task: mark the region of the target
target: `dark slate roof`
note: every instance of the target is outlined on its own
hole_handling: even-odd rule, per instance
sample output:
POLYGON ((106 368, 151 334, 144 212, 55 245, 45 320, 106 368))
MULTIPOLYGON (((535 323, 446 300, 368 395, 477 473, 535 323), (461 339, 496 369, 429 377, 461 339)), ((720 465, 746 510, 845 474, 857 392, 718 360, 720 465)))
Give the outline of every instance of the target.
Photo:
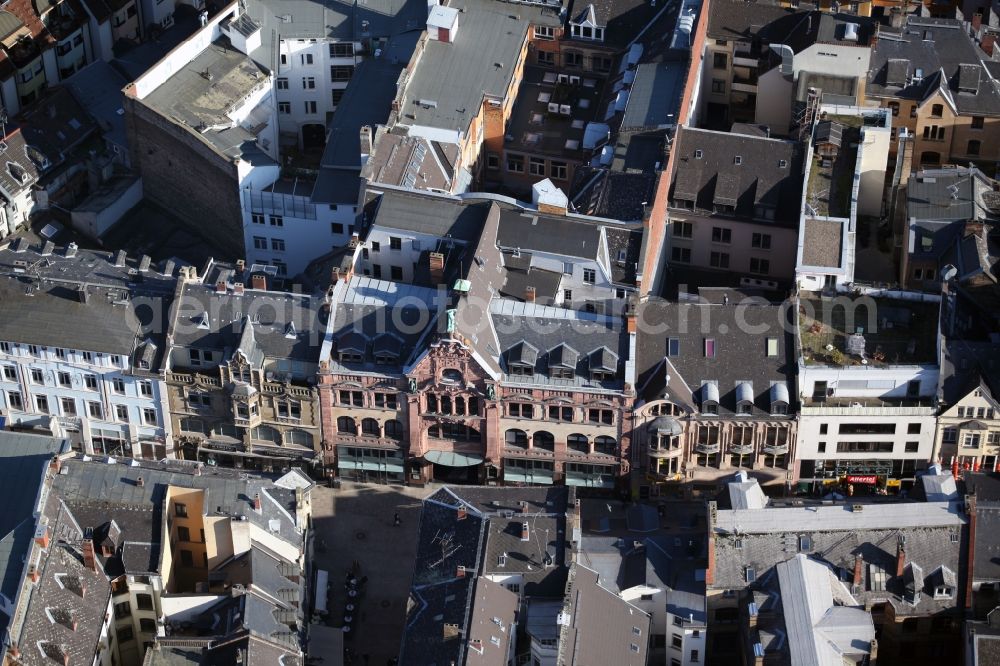
POLYGON ((44 170, 56 162, 57 155, 47 155, 38 148, 30 144, 26 135, 21 129, 14 129, 7 134, 0 143, 0 188, 11 196, 32 186, 41 176, 44 170))
MULTIPOLYGON (((661 397, 665 388, 673 394, 673 399, 699 404, 704 396, 703 383, 716 382, 718 389, 720 414, 736 412, 737 385, 744 382, 752 383, 756 415, 771 414, 772 383, 786 384, 790 401, 795 402, 795 382, 796 364, 792 326, 787 324, 790 314, 787 307, 757 298, 733 299, 728 305, 703 303, 674 303, 663 301, 650 301, 640 305, 637 314, 638 327, 637 358, 638 388, 649 400, 661 397), (670 338, 678 339, 679 355, 668 357, 670 338), (767 356, 768 338, 776 339, 777 351, 776 356, 767 356), (706 357, 706 339, 714 340, 715 358, 706 357), (667 374, 672 382, 670 388, 664 386, 667 374), (675 395, 678 387, 684 394, 675 395)), ((790 403, 787 411, 794 413, 795 405, 790 403)))
POLYGON ((458 199, 436 195, 423 195, 419 193, 387 189, 380 196, 376 214, 370 223, 381 227, 392 228, 444 238, 449 237, 468 242, 478 239, 489 208, 488 204, 470 205, 458 199))
POLYGON ((629 93, 629 97, 621 124, 622 130, 650 130, 677 125, 679 109, 687 74, 687 63, 668 62, 648 62, 639 64, 629 93))
POLYGON ((732 205, 716 201, 721 197, 735 201, 735 217, 764 219, 755 209, 761 205, 775 210, 774 224, 797 226, 803 180, 803 154, 800 144, 789 141, 682 127, 673 146, 678 158, 671 189, 671 202, 681 199, 696 202, 696 210, 710 212, 717 205, 732 205))
MULTIPOLYGON (((54 455, 69 451, 69 440, 37 435, 0 431, 0 504, 5 508, 0 514, 0 592, 13 603, 17 601, 18 590, 23 579, 25 559, 30 551, 36 527, 34 512, 44 507, 35 507, 48 467, 54 455)), ((9 617, 0 610, 0 632, 6 631, 9 617)))
MULTIPOLYGON (((597 26, 606 26, 604 45, 616 49, 624 48, 656 15, 659 8, 644 0, 574 0, 567 14, 570 20, 581 22, 589 15, 597 26)), ((565 34, 569 37, 568 27, 565 34)))
POLYGON ((962 115, 1000 115, 1000 88, 997 81, 983 71, 986 55, 969 37, 962 21, 911 16, 898 34, 882 31, 873 50, 866 94, 877 97, 892 97, 921 101, 940 88, 944 90, 962 115), (916 78, 919 69, 923 78, 916 78))
POLYGON ((254 634, 249 634, 219 641, 213 638, 202 639, 189 637, 158 639, 147 655, 145 666, 230 666, 241 662, 246 666, 273 666, 278 663, 284 666, 302 666, 304 661, 300 652, 254 634))
POLYGON ((980 581, 995 581, 1000 582, 1000 544, 996 538, 1000 525, 1000 502, 984 502, 982 506, 977 503, 976 514, 976 535, 974 547, 974 579, 980 581))
POLYGON ((587 215, 632 222, 644 220, 646 208, 652 203, 658 175, 652 172, 646 173, 620 172, 586 166, 577 168, 574 177, 574 187, 571 199, 577 211, 587 215))
POLYGON ((629 358, 628 345, 629 336, 618 320, 597 315, 528 303, 521 304, 500 301, 494 302, 492 318, 505 368, 507 363, 507 353, 525 341, 539 350, 532 378, 507 374, 509 382, 527 381, 533 384, 544 384, 569 387, 574 386, 613 389, 623 387, 625 364, 629 358), (591 369, 590 364, 591 353, 605 346, 619 357, 614 380, 597 381, 590 378, 591 369), (573 379, 557 379, 548 377, 549 365, 568 364, 576 371, 573 379))
POLYGON ((743 0, 720 0, 711 3, 707 36, 716 39, 749 41, 755 36, 778 44, 790 30, 806 16, 806 12, 785 8, 776 3, 762 2, 747 2, 743 0))
POLYGON ((500 248, 518 248, 525 250, 582 258, 597 259, 601 236, 601 224, 576 218, 542 214, 537 211, 502 209, 496 243, 500 248))
POLYGON ((64 154, 76 147, 88 137, 97 131, 98 126, 70 91, 64 87, 57 87, 22 115, 20 126, 26 140, 31 146, 40 151, 55 165, 63 161, 64 154))

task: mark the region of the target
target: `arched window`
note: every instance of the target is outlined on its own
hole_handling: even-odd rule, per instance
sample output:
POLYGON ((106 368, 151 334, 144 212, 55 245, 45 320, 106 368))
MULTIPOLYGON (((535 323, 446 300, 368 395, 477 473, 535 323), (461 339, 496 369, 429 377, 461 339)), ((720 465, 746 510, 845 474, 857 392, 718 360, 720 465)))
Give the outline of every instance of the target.
POLYGON ((428 413, 437 413, 438 409, 438 404, 437 397, 434 393, 430 393, 426 395, 426 408, 428 413))
POLYGON ((567 446, 570 451, 580 453, 589 453, 589 444, 587 436, 577 433, 567 436, 567 446))
POLYGON ((242 434, 240 429, 230 424, 218 424, 213 429, 213 436, 218 436, 236 439, 242 439, 242 434))
POLYGON ((200 419, 188 417, 180 419, 180 427, 181 431, 202 434, 206 434, 206 430, 204 422, 200 419))
POLYGON ((398 420, 393 420, 385 421, 384 428, 384 433, 385 437, 398 440, 403 438, 403 430, 402 423, 398 420))
POLYGON ((458 369, 452 368, 447 368, 442 371, 441 377, 442 382, 452 384, 460 384, 463 379, 462 373, 458 369))
POLYGON ((599 436, 595 438, 595 452, 608 455, 613 455, 616 453, 617 445, 615 438, 607 436, 599 436))
POLYGON ((297 429, 293 429, 285 432, 285 440, 288 445, 297 446, 311 449, 313 446, 313 436, 309 433, 303 430, 297 429))
POLYGON ((279 445, 282 443, 281 433, 276 429, 267 425, 262 425, 251 429, 251 439, 255 441, 264 442, 279 445))
POLYGON ((337 419, 337 424, 338 432, 341 433, 356 435, 357 433, 357 426, 355 421, 352 417, 342 416, 337 419))
POLYGON ((522 448, 527 448, 527 435, 524 430, 514 429, 508 429, 505 434, 505 443, 507 447, 522 448))
POLYGON ((550 452, 554 452, 554 436, 550 433, 546 431, 539 431, 534 433, 533 432, 532 440, 533 448, 550 452))
POLYGON ((380 435, 381 431, 378 421, 372 418, 366 418, 362 420, 362 434, 376 437, 380 435))

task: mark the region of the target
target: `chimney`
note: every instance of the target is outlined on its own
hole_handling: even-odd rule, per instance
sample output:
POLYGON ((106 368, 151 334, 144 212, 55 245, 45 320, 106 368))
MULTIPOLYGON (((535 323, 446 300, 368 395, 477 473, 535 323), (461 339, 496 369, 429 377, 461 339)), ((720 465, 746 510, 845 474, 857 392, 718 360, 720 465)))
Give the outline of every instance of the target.
POLYGON ((863 574, 863 560, 860 554, 856 555, 854 568, 853 583, 854 586, 859 586, 862 584, 863 574))
POLYGON ((266 275, 262 274, 255 274, 251 276, 251 289, 257 290, 266 291, 267 287, 267 280, 266 275))
POLYGON ((115 256, 115 261, 114 265, 117 267, 122 267, 126 266, 127 254, 125 250, 119 250, 115 256))
POLYGON ((464 505, 460 505, 457 510, 457 520, 465 520, 467 517, 467 509, 464 505))
POLYGON ((243 294, 245 290, 245 286, 243 282, 234 282, 234 293, 238 295, 243 294))
POLYGON ((364 167, 372 151, 372 127, 367 125, 360 128, 360 159, 362 168, 364 167))
POLYGON ((82 552, 84 564, 87 568, 94 572, 97 572, 97 565, 93 540, 89 537, 86 537, 82 543, 82 552))
POLYGON ((78 286, 77 293, 78 300, 80 303, 87 304, 89 297, 89 293, 87 287, 84 283, 78 286))
POLYGON ((442 627, 443 631, 442 636, 443 640, 447 640, 457 638, 459 635, 459 628, 457 624, 449 623, 444 623, 442 627))
POLYGON ((151 263, 151 257, 148 255, 143 255, 140 260, 139 268, 138 268, 140 272, 144 272, 148 271, 151 263))
POLYGON ((78 249, 78 245, 74 242, 70 242, 65 249, 65 258, 71 258, 76 256, 78 249))
POLYGON ((536 288, 533 286, 526 286, 524 294, 524 298, 525 302, 531 303, 535 302, 536 296, 536 288))
POLYGON ((520 500, 520 505, 521 513, 528 513, 529 505, 528 507, 528 502, 524 500, 520 500))
POLYGON ((238 259, 235 265, 237 273, 242 273, 245 271, 246 263, 244 259, 238 259))
POLYGON ((224 294, 227 290, 227 283, 223 280, 221 280, 216 283, 215 288, 216 293, 224 294))
POLYGON ((895 575, 899 577, 903 576, 906 564, 905 550, 901 540, 897 542, 896 571, 895 575))
POLYGON ((360 239, 358 233, 353 233, 349 241, 349 248, 357 248, 360 243, 360 239))
POLYGON ((256 493, 253 500, 253 510, 259 513, 262 511, 262 506, 260 494, 256 493))
POLYGON ((990 56, 992 57, 994 48, 995 40, 995 36, 992 34, 985 34, 980 43, 982 50, 990 56))
POLYGON ((873 664, 877 663, 878 647, 878 643, 876 639, 872 639, 870 642, 870 652, 869 663, 873 664))
POLYGON ((466 577, 466 569, 463 565, 458 565, 456 569, 456 577, 461 579, 466 577))
POLYGON ((330 282, 331 287, 335 285, 339 282, 340 276, 340 270, 337 266, 331 269, 330 282))
POLYGON ((469 646, 470 644, 470 649, 476 652, 481 655, 482 655, 484 651, 482 641, 478 639, 470 641, 469 646))
POLYGON ((35 530, 34 541, 41 549, 48 549, 50 542, 50 533, 48 525, 41 525, 35 530))
POLYGON ((18 647, 16 643, 12 643, 9 647, 8 651, 11 657, 16 659, 20 656, 20 652, 18 647))
POLYGON ((42 256, 48 256, 52 254, 54 249, 54 243, 51 241, 46 241, 43 246, 41 253, 42 256))
POLYGON ((58 456, 53 456, 52 460, 50 464, 50 468, 53 474, 57 475, 60 473, 62 466, 62 459, 58 456))
POLYGON ((984 229, 984 223, 980 220, 971 219, 966 221, 964 229, 964 236, 966 237, 974 235, 981 235, 984 229))
POLYGON ((36 564, 29 564, 28 576, 32 583, 38 583, 40 579, 40 572, 36 564))
POLYGON ((443 280, 444 264, 444 254, 437 252, 433 252, 428 255, 430 278, 433 285, 441 284, 443 280))
POLYGON ((168 277, 172 277, 175 267, 175 261, 171 259, 167 259, 164 265, 163 275, 168 277))
POLYGON ((982 24, 982 15, 977 13, 972 16, 971 25, 973 32, 978 34, 982 24))
POLYGON ((144 487, 144 480, 142 476, 141 475, 137 477, 136 482, 136 486, 139 487, 144 487))
POLYGON ((637 318, 634 304, 630 302, 626 306, 625 311, 626 329, 629 334, 633 334, 636 333, 637 325, 637 318))
POLYGON ((530 540, 530 531, 528 523, 524 522, 521 526, 521 541, 525 542, 530 540))

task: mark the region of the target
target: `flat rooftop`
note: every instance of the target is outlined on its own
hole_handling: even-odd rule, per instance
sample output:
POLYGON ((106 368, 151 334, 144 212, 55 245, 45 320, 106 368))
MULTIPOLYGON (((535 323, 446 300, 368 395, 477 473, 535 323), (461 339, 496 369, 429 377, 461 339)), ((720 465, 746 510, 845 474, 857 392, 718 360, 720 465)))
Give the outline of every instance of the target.
POLYGON ((848 531, 862 529, 938 527, 945 526, 962 526, 966 521, 957 503, 939 502, 915 502, 911 503, 864 504, 862 510, 853 512, 851 503, 829 506, 779 507, 750 510, 718 510, 714 530, 721 533, 776 534, 793 532, 836 531, 848 531))
POLYGON ((804 224, 804 240, 802 244, 802 264, 806 266, 837 268, 841 267, 843 232, 844 222, 837 220, 807 218, 804 224))
POLYGON ((513 5, 492 0, 454 0, 448 5, 459 10, 457 29, 451 42, 428 40, 406 87, 404 104, 401 109, 399 122, 404 125, 428 127, 465 132, 481 107, 483 94, 504 98, 525 42, 532 14, 544 10, 524 5, 513 5))
POLYGON ((567 72, 558 72, 535 67, 526 67, 507 131, 506 147, 533 153, 553 154, 579 158, 590 151, 584 149, 584 137, 587 124, 596 120, 605 80, 589 72, 585 75, 567 72))
POLYGON ((257 154, 269 160, 256 146, 256 135, 241 126, 232 127, 233 123, 228 114, 242 103, 245 98, 260 87, 267 85, 268 75, 249 57, 232 47, 227 38, 219 38, 196 57, 169 77, 166 81, 142 99, 142 103, 172 121, 186 126, 198 133, 221 153, 229 157, 253 158, 257 154))
POLYGON ((937 357, 936 348, 939 303, 864 297, 839 297, 832 299, 803 292, 799 306, 800 343, 802 357, 807 364, 862 365, 862 358, 858 351, 863 349, 867 364, 877 367, 892 365, 934 363, 937 357))
POLYGON ((815 215, 844 218, 849 217, 851 205, 851 195, 857 158, 857 149, 856 144, 860 141, 863 118, 856 116, 829 116, 825 119, 837 124, 843 129, 839 137, 840 145, 836 157, 832 158, 821 156, 815 151, 809 168, 806 202, 813 210, 815 215))

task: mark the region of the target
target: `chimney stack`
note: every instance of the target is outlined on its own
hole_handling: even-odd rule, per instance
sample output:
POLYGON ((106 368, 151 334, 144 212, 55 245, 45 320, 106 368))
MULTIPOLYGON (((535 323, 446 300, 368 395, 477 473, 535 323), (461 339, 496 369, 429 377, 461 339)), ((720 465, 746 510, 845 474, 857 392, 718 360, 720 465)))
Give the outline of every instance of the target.
POLYGON ((896 570, 895 576, 899 577, 903 576, 906 564, 905 549, 901 539, 897 543, 896 570))
POLYGON ((215 288, 216 293, 224 294, 227 290, 227 283, 223 280, 221 280, 216 283, 215 288))
POLYGON ((71 258, 76 256, 78 249, 78 245, 74 242, 70 242, 65 249, 65 258, 71 258))
POLYGON ((84 564, 87 568, 94 572, 97 572, 97 565, 93 540, 89 536, 84 538, 82 545, 82 552, 84 564))
POLYGON ((41 253, 42 256, 48 256, 52 254, 55 247, 53 241, 45 241, 41 253))
POLYGON ((41 525, 36 529, 34 539, 36 544, 43 549, 48 549, 50 542, 50 531, 48 525, 41 525))
POLYGON ((444 264, 444 254, 437 252, 429 253, 429 269, 431 282, 435 285, 441 284, 443 280, 444 264))
POLYGON ((127 254, 125 250, 119 250, 115 256, 115 267, 125 267, 127 259, 127 254))
POLYGON ((457 510, 457 520, 463 520, 467 518, 467 509, 464 505, 460 505, 457 510))
POLYGON ((466 569, 463 565, 458 565, 456 571, 456 577, 462 579, 460 578, 465 578, 466 574, 466 569))
POLYGON ((89 297, 89 293, 86 284, 82 284, 78 286, 77 293, 78 300, 80 303, 87 304, 89 297))
POLYGON ((530 303, 535 302, 536 296, 536 288, 533 286, 526 286, 524 294, 524 298, 525 302, 530 303))
POLYGON ((138 268, 140 272, 145 272, 149 270, 151 262, 151 257, 148 255, 142 255, 140 261, 139 268, 138 268))
POLYGON ((253 500, 253 510, 259 513, 262 511, 262 506, 260 494, 256 493, 253 500))
POLYGON ((254 274, 251 278, 251 289, 257 290, 266 291, 267 287, 267 280, 266 275, 262 274, 254 274))
POLYGON ((238 259, 235 265, 237 273, 243 273, 246 267, 246 263, 244 259, 238 259))
POLYGON ((142 476, 141 475, 137 477, 136 482, 136 486, 139 487, 144 487, 144 480, 142 476))
POLYGON ((854 586, 859 586, 862 584, 863 574, 863 560, 860 554, 856 555, 854 568, 853 583, 854 586))
POLYGON ((163 275, 168 277, 172 277, 175 267, 175 261, 171 259, 167 259, 164 265, 163 275))
POLYGON ((60 473, 62 466, 62 461, 60 457, 56 455, 57 456, 53 456, 50 466, 52 473, 57 475, 60 473))
POLYGON ((245 286, 243 282, 234 282, 233 289, 234 287, 234 293, 238 295, 242 295, 245 290, 245 286))

